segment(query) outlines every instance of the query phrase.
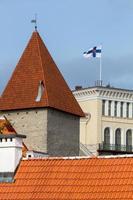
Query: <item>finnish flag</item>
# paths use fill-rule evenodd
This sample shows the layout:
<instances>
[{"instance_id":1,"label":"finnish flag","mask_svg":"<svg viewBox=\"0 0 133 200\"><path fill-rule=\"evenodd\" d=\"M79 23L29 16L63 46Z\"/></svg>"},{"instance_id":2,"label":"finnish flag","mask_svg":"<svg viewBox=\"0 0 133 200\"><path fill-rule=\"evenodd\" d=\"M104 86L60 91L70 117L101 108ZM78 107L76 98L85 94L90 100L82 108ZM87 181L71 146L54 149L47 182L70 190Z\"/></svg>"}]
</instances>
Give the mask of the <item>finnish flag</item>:
<instances>
[{"instance_id":1,"label":"finnish flag","mask_svg":"<svg viewBox=\"0 0 133 200\"><path fill-rule=\"evenodd\" d=\"M96 46L90 49L89 50L89 51L83 53L83 56L86 58L93 58L91 57L96 58L94 57L100 58L101 56L101 48L103 47L99 46Z\"/></svg>"}]
</instances>

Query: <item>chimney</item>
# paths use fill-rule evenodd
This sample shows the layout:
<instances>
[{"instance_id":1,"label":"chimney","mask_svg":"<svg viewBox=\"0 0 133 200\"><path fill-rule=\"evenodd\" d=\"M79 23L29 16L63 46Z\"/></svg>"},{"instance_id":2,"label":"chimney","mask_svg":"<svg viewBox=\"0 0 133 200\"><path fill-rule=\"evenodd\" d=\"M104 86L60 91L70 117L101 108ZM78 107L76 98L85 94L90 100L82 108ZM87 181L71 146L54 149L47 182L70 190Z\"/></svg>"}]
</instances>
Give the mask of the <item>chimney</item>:
<instances>
[{"instance_id":1,"label":"chimney","mask_svg":"<svg viewBox=\"0 0 133 200\"><path fill-rule=\"evenodd\" d=\"M0 134L0 182L12 182L13 180L14 175L18 165L22 157L22 144L23 138L27 138L26 137L25 135L15 134L11 134L3 135L5 134Z\"/></svg>"},{"instance_id":2,"label":"chimney","mask_svg":"<svg viewBox=\"0 0 133 200\"><path fill-rule=\"evenodd\" d=\"M82 86L78 85L80 86L75 86L75 90L81 90L82 88Z\"/></svg>"}]
</instances>

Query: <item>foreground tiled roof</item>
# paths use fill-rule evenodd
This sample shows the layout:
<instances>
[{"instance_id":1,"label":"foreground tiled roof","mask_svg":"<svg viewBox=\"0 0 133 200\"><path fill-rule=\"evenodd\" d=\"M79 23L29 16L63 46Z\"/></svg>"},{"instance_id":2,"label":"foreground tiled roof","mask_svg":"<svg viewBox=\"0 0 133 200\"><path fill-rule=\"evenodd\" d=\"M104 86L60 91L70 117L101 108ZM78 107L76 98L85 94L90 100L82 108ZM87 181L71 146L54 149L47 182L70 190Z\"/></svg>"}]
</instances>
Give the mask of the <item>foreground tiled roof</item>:
<instances>
[{"instance_id":1,"label":"foreground tiled roof","mask_svg":"<svg viewBox=\"0 0 133 200\"><path fill-rule=\"evenodd\" d=\"M53 108L76 115L80 116L84 116L84 114L77 102L60 72L43 42L38 32L33 32L32 36L25 50L16 67L14 72L3 93L0 99L0 110L10 110L30 108L49 107Z\"/></svg>"},{"instance_id":2,"label":"foreground tiled roof","mask_svg":"<svg viewBox=\"0 0 133 200\"><path fill-rule=\"evenodd\" d=\"M8 199L13 200L31 200L94 200L102 200L100 199L109 200L129 200L133 199L133 158L88 158L84 159L49 159L23 160L20 165L16 174L14 183L10 183L0 184L0 200L6 200Z\"/></svg>"}]
</instances>

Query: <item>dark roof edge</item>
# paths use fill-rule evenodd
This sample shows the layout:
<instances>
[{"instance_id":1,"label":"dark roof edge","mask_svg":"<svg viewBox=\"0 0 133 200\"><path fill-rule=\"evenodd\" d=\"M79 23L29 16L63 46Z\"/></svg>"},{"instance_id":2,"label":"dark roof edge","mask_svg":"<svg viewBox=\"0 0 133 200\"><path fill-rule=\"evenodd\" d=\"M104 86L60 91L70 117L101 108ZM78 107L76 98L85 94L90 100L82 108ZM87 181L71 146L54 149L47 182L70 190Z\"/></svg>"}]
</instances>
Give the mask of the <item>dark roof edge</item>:
<instances>
[{"instance_id":1,"label":"dark roof edge","mask_svg":"<svg viewBox=\"0 0 133 200\"><path fill-rule=\"evenodd\" d=\"M18 137L19 138L26 138L26 135L18 134L0 134L0 139L7 138L14 138Z\"/></svg>"},{"instance_id":2,"label":"dark roof edge","mask_svg":"<svg viewBox=\"0 0 133 200\"><path fill-rule=\"evenodd\" d=\"M32 107L26 108L27 107L23 108L18 108L14 109L16 108L12 109L0 109L0 111L4 111L2 112L7 111L23 111L23 113L25 109L25 112L28 112L27 109L29 110L36 109L40 109L44 108L42 109L49 108L54 109L59 111L62 112L73 115L81 117L84 117L85 115L82 116L78 114L63 110L64 109L58 109L54 107L48 106L40 106L36 107Z\"/></svg>"}]
</instances>

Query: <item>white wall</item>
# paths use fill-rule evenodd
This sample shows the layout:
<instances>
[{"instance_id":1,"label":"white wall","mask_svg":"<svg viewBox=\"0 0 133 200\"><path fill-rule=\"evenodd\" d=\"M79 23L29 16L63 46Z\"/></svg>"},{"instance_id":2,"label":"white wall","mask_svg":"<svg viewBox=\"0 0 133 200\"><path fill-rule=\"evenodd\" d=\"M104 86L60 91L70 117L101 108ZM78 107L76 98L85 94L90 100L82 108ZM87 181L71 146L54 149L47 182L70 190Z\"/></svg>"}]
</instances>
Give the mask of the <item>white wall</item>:
<instances>
[{"instance_id":1,"label":"white wall","mask_svg":"<svg viewBox=\"0 0 133 200\"><path fill-rule=\"evenodd\" d=\"M14 172L19 163L20 160L22 156L22 139L20 138L12 138L12 142L9 137L6 142L5 138L4 140L3 138L1 143L0 141L0 172Z\"/></svg>"}]
</instances>

